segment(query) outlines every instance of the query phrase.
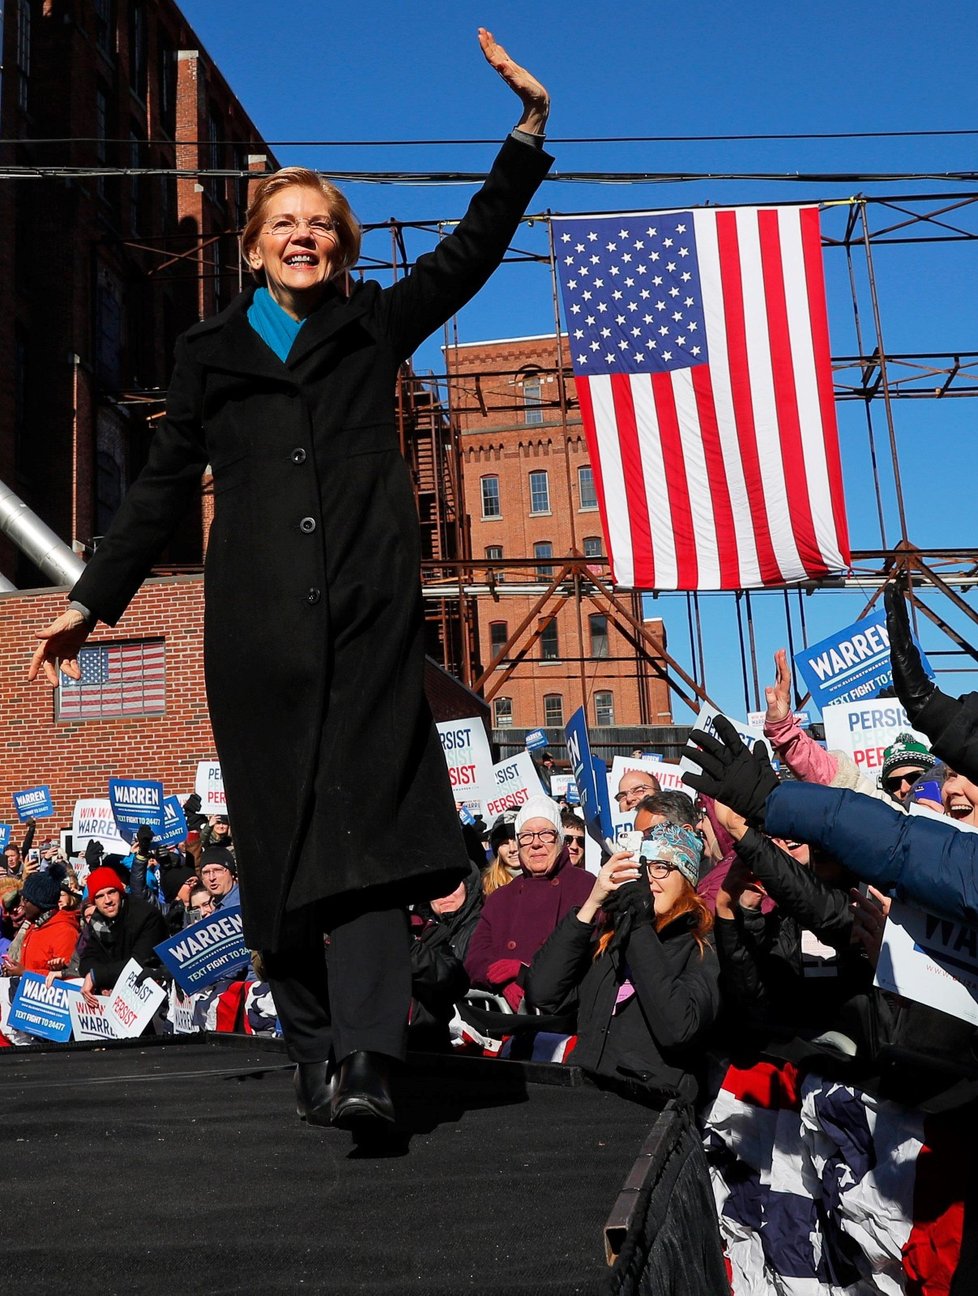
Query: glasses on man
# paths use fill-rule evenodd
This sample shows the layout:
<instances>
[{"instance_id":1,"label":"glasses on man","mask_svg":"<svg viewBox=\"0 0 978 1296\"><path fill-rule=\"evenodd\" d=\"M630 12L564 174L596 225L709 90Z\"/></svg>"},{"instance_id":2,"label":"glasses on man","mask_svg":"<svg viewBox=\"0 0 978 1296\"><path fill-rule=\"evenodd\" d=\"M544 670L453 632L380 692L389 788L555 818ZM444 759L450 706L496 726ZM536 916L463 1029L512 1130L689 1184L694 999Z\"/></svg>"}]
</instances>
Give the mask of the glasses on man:
<instances>
[{"instance_id":1,"label":"glasses on man","mask_svg":"<svg viewBox=\"0 0 978 1296\"><path fill-rule=\"evenodd\" d=\"M621 791L616 794L614 799L620 803L629 797L636 794L650 794L656 791L655 787L651 784L639 785L626 791Z\"/></svg>"},{"instance_id":2,"label":"glasses on man","mask_svg":"<svg viewBox=\"0 0 978 1296\"><path fill-rule=\"evenodd\" d=\"M585 841L584 836L573 834L566 834L563 839L565 845L575 844L580 847L584 847Z\"/></svg>"},{"instance_id":3,"label":"glasses on man","mask_svg":"<svg viewBox=\"0 0 978 1296\"><path fill-rule=\"evenodd\" d=\"M517 835L517 843L523 847L531 845L536 840L547 846L551 846L556 843L558 834L554 829L548 829L537 832L523 832Z\"/></svg>"},{"instance_id":4,"label":"glasses on man","mask_svg":"<svg viewBox=\"0 0 978 1296\"><path fill-rule=\"evenodd\" d=\"M905 784L910 787L921 777L922 771L915 771L910 774L896 775L891 776L883 780L883 785L886 791L893 793L897 792Z\"/></svg>"},{"instance_id":5,"label":"glasses on man","mask_svg":"<svg viewBox=\"0 0 978 1296\"><path fill-rule=\"evenodd\" d=\"M326 218L314 218L310 219L282 216L271 219L264 224L263 229L268 233L276 237L292 236L303 224L316 239L327 239L336 233L336 223Z\"/></svg>"}]
</instances>

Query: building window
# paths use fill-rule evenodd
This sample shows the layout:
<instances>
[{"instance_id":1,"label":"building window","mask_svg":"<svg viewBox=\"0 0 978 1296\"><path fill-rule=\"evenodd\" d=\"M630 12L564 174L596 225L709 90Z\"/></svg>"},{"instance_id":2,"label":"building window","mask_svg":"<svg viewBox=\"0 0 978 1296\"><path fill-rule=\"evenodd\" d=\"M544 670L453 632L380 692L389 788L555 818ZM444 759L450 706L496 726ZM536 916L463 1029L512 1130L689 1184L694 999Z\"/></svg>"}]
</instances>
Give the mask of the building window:
<instances>
[{"instance_id":1,"label":"building window","mask_svg":"<svg viewBox=\"0 0 978 1296\"><path fill-rule=\"evenodd\" d=\"M96 432L96 498L95 537L99 538L107 532L121 504L125 489L126 473L126 446L124 426L119 418L107 410L99 410Z\"/></svg>"},{"instance_id":2,"label":"building window","mask_svg":"<svg viewBox=\"0 0 978 1296\"><path fill-rule=\"evenodd\" d=\"M140 100L145 102L147 81L147 40L146 17L142 0L131 0L129 8L129 75L130 87Z\"/></svg>"},{"instance_id":3,"label":"building window","mask_svg":"<svg viewBox=\"0 0 978 1296\"><path fill-rule=\"evenodd\" d=\"M592 658L608 658L609 647L608 642L608 621L606 616L602 614L590 614L589 618L590 652Z\"/></svg>"},{"instance_id":4,"label":"building window","mask_svg":"<svg viewBox=\"0 0 978 1296\"><path fill-rule=\"evenodd\" d=\"M106 57L111 58L114 52L114 27L113 0L95 0L94 4L95 22L95 38L97 47Z\"/></svg>"},{"instance_id":5,"label":"building window","mask_svg":"<svg viewBox=\"0 0 978 1296\"><path fill-rule=\"evenodd\" d=\"M593 471L590 466L583 466L578 469L579 497L579 507L583 510L597 509L597 498L594 484Z\"/></svg>"},{"instance_id":6,"label":"building window","mask_svg":"<svg viewBox=\"0 0 978 1296\"><path fill-rule=\"evenodd\" d=\"M530 497L530 514L550 513L550 505L548 474L546 469L529 473Z\"/></svg>"},{"instance_id":7,"label":"building window","mask_svg":"<svg viewBox=\"0 0 978 1296\"><path fill-rule=\"evenodd\" d=\"M124 333L122 290L119 280L105 266L99 266L97 278L96 322L96 372L99 379L108 389L115 390L121 385L123 341Z\"/></svg>"},{"instance_id":8,"label":"building window","mask_svg":"<svg viewBox=\"0 0 978 1296\"><path fill-rule=\"evenodd\" d=\"M562 728L564 723L563 716L563 700L561 694L550 694L544 696L544 723L546 727L557 727Z\"/></svg>"},{"instance_id":9,"label":"building window","mask_svg":"<svg viewBox=\"0 0 978 1296\"><path fill-rule=\"evenodd\" d=\"M493 518L501 515L499 484L499 477L493 475L481 477L482 518Z\"/></svg>"},{"instance_id":10,"label":"building window","mask_svg":"<svg viewBox=\"0 0 978 1296\"><path fill-rule=\"evenodd\" d=\"M513 727L512 701L511 697L498 697L493 701L494 719L494 726L500 729Z\"/></svg>"},{"instance_id":11,"label":"building window","mask_svg":"<svg viewBox=\"0 0 978 1296\"><path fill-rule=\"evenodd\" d=\"M493 661L499 655L509 638L508 629L508 623L504 621L493 621L489 625L491 658Z\"/></svg>"},{"instance_id":12,"label":"building window","mask_svg":"<svg viewBox=\"0 0 978 1296\"><path fill-rule=\"evenodd\" d=\"M176 58L174 50L160 34L157 45L159 96L158 94L160 124L169 136L173 136L175 129L176 94Z\"/></svg>"},{"instance_id":13,"label":"building window","mask_svg":"<svg viewBox=\"0 0 978 1296\"><path fill-rule=\"evenodd\" d=\"M559 660L559 647L558 630L556 618L552 618L540 636L541 652L541 659L547 661Z\"/></svg>"},{"instance_id":14,"label":"building window","mask_svg":"<svg viewBox=\"0 0 978 1296\"><path fill-rule=\"evenodd\" d=\"M523 395L525 410L525 421L527 425L538 425L544 423L544 412L542 406L542 380L538 377L529 377L524 380L523 387Z\"/></svg>"},{"instance_id":15,"label":"building window","mask_svg":"<svg viewBox=\"0 0 978 1296\"><path fill-rule=\"evenodd\" d=\"M583 538L583 548L584 556L588 558L599 558L603 557L603 545L601 536L592 536Z\"/></svg>"},{"instance_id":16,"label":"building window","mask_svg":"<svg viewBox=\"0 0 978 1296\"><path fill-rule=\"evenodd\" d=\"M31 48L31 0L18 0L15 60L17 72L17 100L19 108L26 112L28 107L28 100Z\"/></svg>"},{"instance_id":17,"label":"building window","mask_svg":"<svg viewBox=\"0 0 978 1296\"><path fill-rule=\"evenodd\" d=\"M501 562L503 559L503 547L499 545L491 545L485 547L485 555L487 560L491 562ZM492 574L497 584L502 583L505 579L505 573L493 571ZM487 571L487 579L489 574Z\"/></svg>"},{"instance_id":18,"label":"building window","mask_svg":"<svg viewBox=\"0 0 978 1296\"><path fill-rule=\"evenodd\" d=\"M615 725L614 700L613 693L609 691L599 691L594 694L595 718L596 725L600 727L609 727Z\"/></svg>"},{"instance_id":19,"label":"building window","mask_svg":"<svg viewBox=\"0 0 978 1296\"><path fill-rule=\"evenodd\" d=\"M64 676L62 686L56 690L57 718L63 721L80 721L116 715L150 715L163 713L165 709L165 641L161 638L88 645L79 649L78 658L81 674L79 682Z\"/></svg>"},{"instance_id":20,"label":"building window","mask_svg":"<svg viewBox=\"0 0 978 1296\"><path fill-rule=\"evenodd\" d=\"M534 556L539 559L553 558L553 547L551 542L547 541L534 543ZM554 570L552 565L541 565L536 568L537 579L553 580Z\"/></svg>"}]
</instances>

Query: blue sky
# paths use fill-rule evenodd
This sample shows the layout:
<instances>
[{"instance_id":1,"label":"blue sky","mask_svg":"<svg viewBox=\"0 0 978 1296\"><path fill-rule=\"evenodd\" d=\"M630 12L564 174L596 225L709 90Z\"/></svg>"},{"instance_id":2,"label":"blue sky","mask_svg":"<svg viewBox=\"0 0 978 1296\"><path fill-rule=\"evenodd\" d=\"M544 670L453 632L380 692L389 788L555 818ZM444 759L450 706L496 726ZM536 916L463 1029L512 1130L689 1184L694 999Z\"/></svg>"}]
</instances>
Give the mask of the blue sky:
<instances>
[{"instance_id":1,"label":"blue sky","mask_svg":"<svg viewBox=\"0 0 978 1296\"><path fill-rule=\"evenodd\" d=\"M775 6L750 0L735 6L691 0L682 5L625 2L610 8L570 0L517 3L368 3L342 7L302 0L280 7L251 0L184 0L182 9L266 140L500 139L515 122L519 105L481 58L474 33L481 22L543 81L552 93L550 138L976 130L961 137L669 143L553 143L557 170L813 173L945 172L971 169L978 130L972 44L964 37L961 6L940 0L923 11L904 0L893 0L878 17L843 3ZM967 486L974 404L968 400L896 401L894 414L911 540L925 548L976 545L978 532ZM874 257L887 351L978 351L973 291L978 247L961 243L875 249ZM738 182L716 179L689 184L591 185L549 182L540 190L533 211L618 211L697 204L839 199L861 192L872 195L978 190L960 182ZM553 328L549 273L544 267L506 266L459 318L460 341L548 332ZM485 171L494 152L490 145L441 144L427 147L278 147L278 161L343 170ZM460 216L474 187L353 184L344 185L361 221L452 219ZM880 547L862 407L851 401L838 409L852 547ZM746 711L735 615L730 597L703 597L706 685L717 703L736 714ZM827 249L825 259L833 355L857 350L844 253ZM818 594L804 601L809 641L821 639L860 614L862 594ZM762 683L773 651L786 642L781 595L752 598ZM685 598L663 597L654 609L666 617L671 650L689 666ZM881 401L873 408L884 476L886 539L899 538ZM934 596L927 600L973 642L978 629ZM439 370L438 337L419 352L419 369ZM546 237L541 226L520 233L520 246L543 251ZM921 639L928 650L952 646L924 622ZM951 692L976 685L958 671L938 679ZM841 232L844 207L824 214L823 231ZM873 337L868 296L860 292L864 331ZM376 233L365 247L387 255L388 236ZM679 701L673 713L681 723L689 714Z\"/></svg>"}]
</instances>

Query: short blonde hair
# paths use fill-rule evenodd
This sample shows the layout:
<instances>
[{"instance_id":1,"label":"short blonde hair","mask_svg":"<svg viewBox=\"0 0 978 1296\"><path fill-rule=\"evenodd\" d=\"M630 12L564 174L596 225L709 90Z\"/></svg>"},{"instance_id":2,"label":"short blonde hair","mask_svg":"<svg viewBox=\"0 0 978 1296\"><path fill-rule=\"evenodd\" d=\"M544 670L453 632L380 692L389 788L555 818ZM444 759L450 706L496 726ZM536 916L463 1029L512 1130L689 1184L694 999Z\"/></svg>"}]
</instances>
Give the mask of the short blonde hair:
<instances>
[{"instance_id":1,"label":"short blonde hair","mask_svg":"<svg viewBox=\"0 0 978 1296\"><path fill-rule=\"evenodd\" d=\"M247 261L257 243L262 227L265 223L269 200L279 191L290 186L299 186L316 190L324 197L329 215L335 224L339 255L335 273L340 274L356 265L359 258L361 241L361 228L345 196L338 187L317 172L304 167L285 167L259 182L255 189L241 237L241 253ZM265 282L264 271L251 266L249 260L249 267L260 284Z\"/></svg>"}]
</instances>

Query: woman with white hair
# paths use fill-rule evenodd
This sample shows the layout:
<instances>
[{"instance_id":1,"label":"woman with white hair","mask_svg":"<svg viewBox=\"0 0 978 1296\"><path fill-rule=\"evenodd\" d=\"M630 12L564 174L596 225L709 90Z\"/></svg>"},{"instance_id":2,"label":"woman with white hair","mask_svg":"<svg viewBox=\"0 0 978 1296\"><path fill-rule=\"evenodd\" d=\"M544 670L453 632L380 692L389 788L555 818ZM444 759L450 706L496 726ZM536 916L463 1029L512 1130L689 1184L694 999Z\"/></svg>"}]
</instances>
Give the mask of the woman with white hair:
<instances>
[{"instance_id":1,"label":"woman with white hair","mask_svg":"<svg viewBox=\"0 0 978 1296\"><path fill-rule=\"evenodd\" d=\"M591 875L573 867L563 840L564 833L559 806L550 798L539 794L526 800L516 818L516 839L519 850L520 876L487 897L480 920L471 939L465 965L473 986L501 992L515 1010L523 999L522 978L534 955L570 910L586 901L594 881Z\"/></svg>"}]
</instances>

